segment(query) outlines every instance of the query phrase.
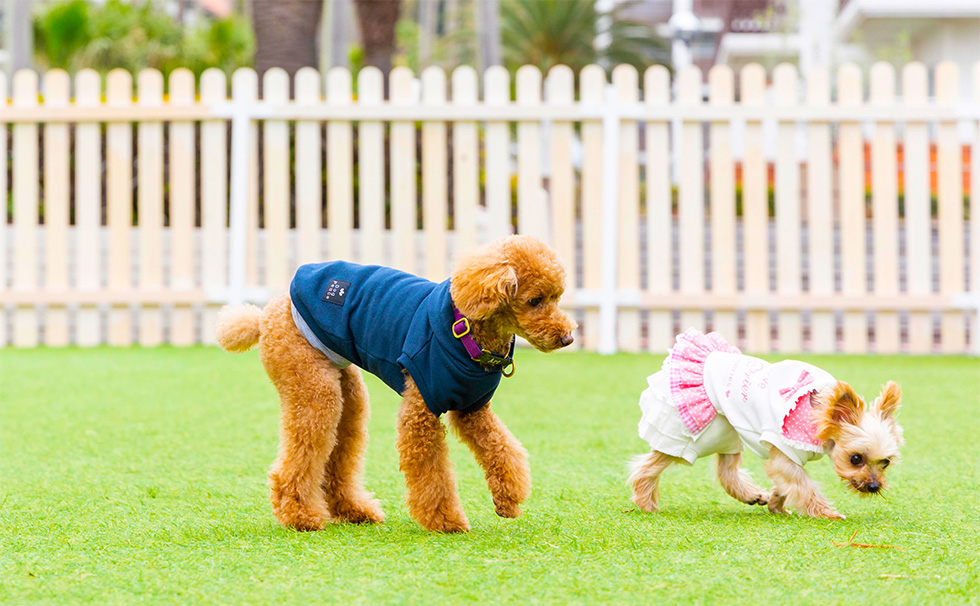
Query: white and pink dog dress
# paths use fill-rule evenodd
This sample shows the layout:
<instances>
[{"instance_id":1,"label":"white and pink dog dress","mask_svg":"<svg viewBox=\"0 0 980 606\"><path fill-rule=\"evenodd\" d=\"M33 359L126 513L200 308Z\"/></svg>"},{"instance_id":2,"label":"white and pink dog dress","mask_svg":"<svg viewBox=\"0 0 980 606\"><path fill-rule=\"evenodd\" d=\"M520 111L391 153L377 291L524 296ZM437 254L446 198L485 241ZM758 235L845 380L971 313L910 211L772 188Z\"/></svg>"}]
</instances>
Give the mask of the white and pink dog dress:
<instances>
[{"instance_id":1,"label":"white and pink dog dress","mask_svg":"<svg viewBox=\"0 0 980 606\"><path fill-rule=\"evenodd\" d=\"M837 382L829 373L804 362L788 360L772 364L757 358L744 355L716 333L703 334L692 328L679 335L660 371L647 378L649 387L641 394L639 403L642 413L638 434L655 450L679 458L691 465L698 458L714 454L733 454L741 452L744 445L761 457L768 458L769 446L774 446L799 465L818 458L825 452L823 443L816 438L816 420L812 413L810 395Z\"/></svg>"}]
</instances>

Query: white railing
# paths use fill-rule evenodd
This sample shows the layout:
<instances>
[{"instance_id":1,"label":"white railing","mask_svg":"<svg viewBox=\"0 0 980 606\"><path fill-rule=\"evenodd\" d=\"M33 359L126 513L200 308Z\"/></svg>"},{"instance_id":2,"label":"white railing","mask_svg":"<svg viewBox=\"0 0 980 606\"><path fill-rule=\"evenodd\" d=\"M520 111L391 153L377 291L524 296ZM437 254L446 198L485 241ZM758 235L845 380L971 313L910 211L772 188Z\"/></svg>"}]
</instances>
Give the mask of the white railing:
<instances>
[{"instance_id":1,"label":"white railing","mask_svg":"<svg viewBox=\"0 0 980 606\"><path fill-rule=\"evenodd\" d=\"M392 71L386 102L381 73L371 67L358 73L356 97L350 72L300 70L289 99L290 79L281 69L264 73L262 100L254 70L236 71L228 98L225 74L211 69L201 77L199 92L186 69L171 73L165 99L162 75L149 69L133 77L117 69L103 82L95 71L81 71L72 83L64 72L14 74L12 102L0 109L0 150L7 156L7 126L12 130L12 220L0 213L0 346L190 343L210 341L216 309L225 301L262 301L285 287L299 263L336 258L389 264L437 280L445 279L456 251L515 230L544 238L554 246L570 269L566 305L580 315L583 346L604 352L664 349L682 326L718 329L752 351L963 352L978 346L977 327L980 67L974 70L973 103L962 103L955 64L937 66L931 92L926 67L911 63L901 70L902 94L897 95L895 69L882 63L871 69L868 100L858 67L843 66L832 83L826 70L814 70L802 83L792 65L777 66L771 81L757 64L742 69L735 101L735 74L723 65L710 70L705 104L701 73L694 67L671 80L666 69L654 66L641 77L631 66L618 66L609 82L603 69L590 65L577 76L562 66L543 74L529 65L517 71L513 101L509 74L500 67L486 71L481 101L476 71L464 67L447 76L436 67L423 71L419 87L404 67ZM964 207L964 174L970 187L969 222ZM768 209L771 167L774 210ZM866 180L865 145L871 150Z\"/></svg>"}]
</instances>

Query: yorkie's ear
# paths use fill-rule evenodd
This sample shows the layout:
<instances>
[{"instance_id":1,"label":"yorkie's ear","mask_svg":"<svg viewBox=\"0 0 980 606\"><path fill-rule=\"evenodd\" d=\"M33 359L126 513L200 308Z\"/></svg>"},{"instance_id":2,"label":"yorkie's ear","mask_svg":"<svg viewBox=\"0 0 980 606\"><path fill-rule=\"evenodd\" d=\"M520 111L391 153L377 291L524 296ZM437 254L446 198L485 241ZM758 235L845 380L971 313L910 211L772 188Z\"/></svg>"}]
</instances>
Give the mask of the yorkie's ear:
<instances>
[{"instance_id":1,"label":"yorkie's ear","mask_svg":"<svg viewBox=\"0 0 980 606\"><path fill-rule=\"evenodd\" d=\"M847 383L839 381L825 397L820 415L817 437L822 440L832 440L839 434L841 426L846 424L857 425L864 410L864 402Z\"/></svg>"},{"instance_id":2,"label":"yorkie's ear","mask_svg":"<svg viewBox=\"0 0 980 606\"><path fill-rule=\"evenodd\" d=\"M893 418L900 407L901 397L901 388L893 381L889 381L882 389L881 393L873 405L873 409L879 412L880 416L883 420Z\"/></svg>"},{"instance_id":3,"label":"yorkie's ear","mask_svg":"<svg viewBox=\"0 0 980 606\"><path fill-rule=\"evenodd\" d=\"M463 315L472 319L484 319L513 299L517 295L518 280L516 270L491 251L473 255L461 262L452 276L451 285L451 295L454 303Z\"/></svg>"}]
</instances>

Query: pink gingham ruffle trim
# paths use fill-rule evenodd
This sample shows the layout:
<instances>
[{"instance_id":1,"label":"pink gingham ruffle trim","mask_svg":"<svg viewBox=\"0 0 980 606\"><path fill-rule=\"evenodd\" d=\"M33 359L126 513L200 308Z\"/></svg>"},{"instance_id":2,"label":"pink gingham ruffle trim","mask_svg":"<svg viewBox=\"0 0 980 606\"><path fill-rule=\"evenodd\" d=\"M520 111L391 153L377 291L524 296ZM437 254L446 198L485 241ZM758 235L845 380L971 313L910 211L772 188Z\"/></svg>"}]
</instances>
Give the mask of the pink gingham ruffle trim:
<instances>
[{"instance_id":1,"label":"pink gingham ruffle trim","mask_svg":"<svg viewBox=\"0 0 980 606\"><path fill-rule=\"evenodd\" d=\"M727 342L720 334L713 332L705 335L692 327L676 337L674 346L670 351L663 365L668 372L671 395L686 428L692 436L699 435L717 414L709 398L704 385L704 366L709 354L717 351L740 354L740 350Z\"/></svg>"}]
</instances>

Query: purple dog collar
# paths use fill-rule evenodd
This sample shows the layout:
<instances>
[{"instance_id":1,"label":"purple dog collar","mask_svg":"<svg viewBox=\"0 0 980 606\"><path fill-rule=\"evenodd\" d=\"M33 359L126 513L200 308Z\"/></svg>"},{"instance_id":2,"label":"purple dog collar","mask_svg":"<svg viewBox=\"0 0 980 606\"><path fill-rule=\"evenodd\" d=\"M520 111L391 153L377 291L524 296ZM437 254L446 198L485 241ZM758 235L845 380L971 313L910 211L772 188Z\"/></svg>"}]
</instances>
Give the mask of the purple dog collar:
<instances>
[{"instance_id":1,"label":"purple dog collar","mask_svg":"<svg viewBox=\"0 0 980 606\"><path fill-rule=\"evenodd\" d=\"M471 329L469 321L453 304L454 320L451 329L454 337L460 340L472 360L489 367L500 368L504 377L512 377L516 369L512 356L504 356L482 349L470 333ZM513 353L513 338L510 349ZM505 372L509 368L511 372Z\"/></svg>"}]
</instances>

